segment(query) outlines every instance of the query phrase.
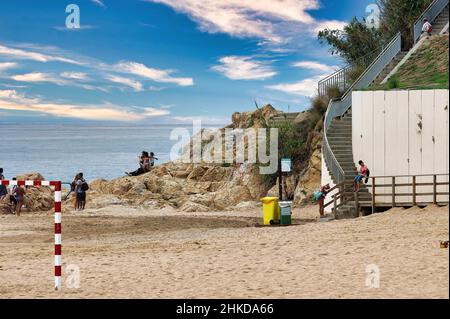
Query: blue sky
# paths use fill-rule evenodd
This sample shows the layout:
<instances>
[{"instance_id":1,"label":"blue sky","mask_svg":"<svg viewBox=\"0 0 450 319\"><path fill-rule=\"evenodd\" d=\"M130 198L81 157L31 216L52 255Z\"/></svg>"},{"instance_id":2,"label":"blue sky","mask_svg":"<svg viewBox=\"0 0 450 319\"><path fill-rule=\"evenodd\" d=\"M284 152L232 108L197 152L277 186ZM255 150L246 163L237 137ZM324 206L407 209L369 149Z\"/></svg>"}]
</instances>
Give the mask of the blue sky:
<instances>
[{"instance_id":1,"label":"blue sky","mask_svg":"<svg viewBox=\"0 0 450 319\"><path fill-rule=\"evenodd\" d=\"M308 108L310 97L314 94L318 79L342 65L342 61L329 55L327 48L320 45L316 39L317 30L327 27L340 28L354 16L364 17L366 6L374 0L159 0L47 0L31 1L0 1L0 122L66 123L73 122L178 123L187 123L195 118L211 124L226 123L234 111L254 110L254 99L260 105L269 103L282 110L300 111ZM65 24L68 14L64 11L71 2L79 6L80 12L80 29L68 29Z\"/></svg>"}]
</instances>

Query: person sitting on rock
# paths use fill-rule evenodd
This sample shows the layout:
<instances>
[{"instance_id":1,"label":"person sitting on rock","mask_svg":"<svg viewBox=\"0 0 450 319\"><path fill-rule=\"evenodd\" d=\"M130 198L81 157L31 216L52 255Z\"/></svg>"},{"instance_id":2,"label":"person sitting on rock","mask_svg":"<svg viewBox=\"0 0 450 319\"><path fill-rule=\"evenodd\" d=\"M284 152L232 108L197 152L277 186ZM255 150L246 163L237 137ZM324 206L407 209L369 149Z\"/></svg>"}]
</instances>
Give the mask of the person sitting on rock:
<instances>
[{"instance_id":1,"label":"person sitting on rock","mask_svg":"<svg viewBox=\"0 0 450 319\"><path fill-rule=\"evenodd\" d=\"M155 164L155 160L159 160L158 159L153 152L150 152L149 163L150 161L150 168L154 166Z\"/></svg>"},{"instance_id":2,"label":"person sitting on rock","mask_svg":"<svg viewBox=\"0 0 450 319\"><path fill-rule=\"evenodd\" d=\"M139 163L140 167L136 170L132 172L125 172L126 175L131 176L138 176L147 172L150 170L150 157L148 152L144 151L143 150L141 156L137 157L139 158Z\"/></svg>"}]
</instances>

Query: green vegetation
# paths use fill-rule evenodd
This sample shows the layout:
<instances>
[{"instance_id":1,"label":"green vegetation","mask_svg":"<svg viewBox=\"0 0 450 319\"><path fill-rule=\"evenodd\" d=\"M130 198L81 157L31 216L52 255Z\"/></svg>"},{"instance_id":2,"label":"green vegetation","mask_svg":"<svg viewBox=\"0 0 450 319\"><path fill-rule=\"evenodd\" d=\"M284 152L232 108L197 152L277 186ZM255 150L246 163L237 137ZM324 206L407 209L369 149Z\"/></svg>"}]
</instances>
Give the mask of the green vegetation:
<instances>
[{"instance_id":1,"label":"green vegetation","mask_svg":"<svg viewBox=\"0 0 450 319\"><path fill-rule=\"evenodd\" d=\"M368 28L364 20L360 21L355 17L343 30L338 30L326 29L319 31L318 36L320 42L329 46L331 54L341 56L349 65L366 67L378 53L383 44L388 42L397 32L401 32L402 36L402 46L405 51L413 46L413 32L412 28L414 23L424 10L433 0L378 0L378 5L381 11L380 22L380 29Z\"/></svg>"},{"instance_id":2,"label":"green vegetation","mask_svg":"<svg viewBox=\"0 0 450 319\"><path fill-rule=\"evenodd\" d=\"M419 49L399 68L398 72L391 77L385 85L379 85L374 88L376 89L449 89L449 58L448 54L449 42L449 35L442 35L440 36L434 36L425 41Z\"/></svg>"},{"instance_id":3,"label":"green vegetation","mask_svg":"<svg viewBox=\"0 0 450 319\"><path fill-rule=\"evenodd\" d=\"M359 65L367 53L377 50L381 46L382 40L382 33L376 29L367 27L364 21L360 21L355 17L349 24L345 26L343 30L336 30L326 29L319 31L318 36L320 43L327 44L330 48L331 55L340 55L348 64L355 65Z\"/></svg>"},{"instance_id":4,"label":"green vegetation","mask_svg":"<svg viewBox=\"0 0 450 319\"><path fill-rule=\"evenodd\" d=\"M402 36L403 49L406 50L412 47L414 43L413 36L413 30L412 28L414 23L433 0L379 0L378 4L381 10L380 31L385 34L390 38L400 31Z\"/></svg>"}]
</instances>

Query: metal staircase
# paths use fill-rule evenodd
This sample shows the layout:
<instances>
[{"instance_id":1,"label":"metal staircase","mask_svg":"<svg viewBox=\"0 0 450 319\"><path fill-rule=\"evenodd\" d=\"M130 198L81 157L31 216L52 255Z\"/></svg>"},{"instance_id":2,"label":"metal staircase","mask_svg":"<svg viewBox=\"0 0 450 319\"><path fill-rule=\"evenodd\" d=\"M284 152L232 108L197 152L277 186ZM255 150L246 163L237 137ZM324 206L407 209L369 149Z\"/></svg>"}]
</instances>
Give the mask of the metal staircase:
<instances>
[{"instance_id":1,"label":"metal staircase","mask_svg":"<svg viewBox=\"0 0 450 319\"><path fill-rule=\"evenodd\" d=\"M325 117L324 124L324 136L322 148L322 152L325 163L329 173L333 181L336 185L343 185L343 189L339 195L341 203L335 211L336 218L343 218L356 217L360 214L355 207L355 199L359 201L372 201L372 196L366 187L362 186L356 198L352 190L353 180L356 174L356 166L353 159L352 140L352 120L351 116L352 92L355 90L366 88L375 83L380 83L395 67L405 56L407 52L401 52L401 33L397 34L380 53L359 78L349 87L341 98L330 101ZM448 19L448 0L435 0L421 16L418 21L426 17L435 23L434 32L439 32L438 28L442 25L441 31L444 26L443 19ZM415 34L416 38L417 22L414 26Z\"/></svg>"}]
</instances>

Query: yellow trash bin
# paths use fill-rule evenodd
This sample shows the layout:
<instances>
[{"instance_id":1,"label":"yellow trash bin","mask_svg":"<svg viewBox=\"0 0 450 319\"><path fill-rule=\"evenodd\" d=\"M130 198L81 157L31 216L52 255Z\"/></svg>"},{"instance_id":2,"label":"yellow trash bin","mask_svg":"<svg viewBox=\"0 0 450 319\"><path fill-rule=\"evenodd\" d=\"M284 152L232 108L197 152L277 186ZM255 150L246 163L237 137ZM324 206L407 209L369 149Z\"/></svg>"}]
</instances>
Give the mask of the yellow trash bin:
<instances>
[{"instance_id":1,"label":"yellow trash bin","mask_svg":"<svg viewBox=\"0 0 450 319\"><path fill-rule=\"evenodd\" d=\"M260 200L263 204L263 213L264 225L269 225L277 223L279 223L280 209L280 207L278 203L278 197L265 197Z\"/></svg>"}]
</instances>

